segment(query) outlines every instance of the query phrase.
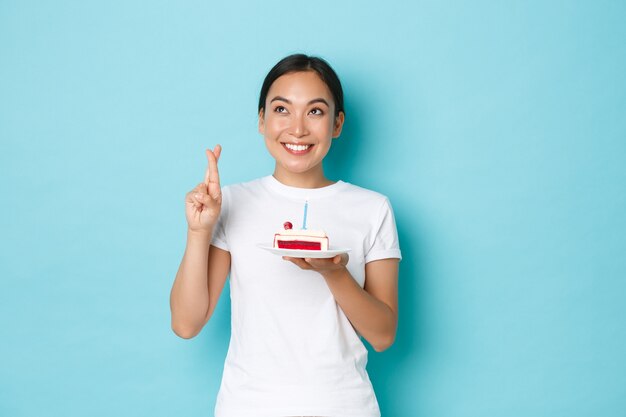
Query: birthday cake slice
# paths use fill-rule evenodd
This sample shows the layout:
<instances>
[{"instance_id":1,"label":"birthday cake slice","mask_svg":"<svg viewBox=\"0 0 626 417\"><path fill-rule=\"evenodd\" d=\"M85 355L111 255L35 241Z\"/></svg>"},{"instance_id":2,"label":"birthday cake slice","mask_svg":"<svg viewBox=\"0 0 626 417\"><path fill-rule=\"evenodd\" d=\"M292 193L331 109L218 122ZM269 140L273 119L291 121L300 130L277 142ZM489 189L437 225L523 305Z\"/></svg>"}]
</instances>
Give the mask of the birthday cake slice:
<instances>
[{"instance_id":1,"label":"birthday cake slice","mask_svg":"<svg viewBox=\"0 0 626 417\"><path fill-rule=\"evenodd\" d=\"M273 248L300 250L316 250L327 251L329 240L325 232L320 230L314 230L302 229L294 230L291 222L284 222L284 230L281 230L274 235Z\"/></svg>"}]
</instances>

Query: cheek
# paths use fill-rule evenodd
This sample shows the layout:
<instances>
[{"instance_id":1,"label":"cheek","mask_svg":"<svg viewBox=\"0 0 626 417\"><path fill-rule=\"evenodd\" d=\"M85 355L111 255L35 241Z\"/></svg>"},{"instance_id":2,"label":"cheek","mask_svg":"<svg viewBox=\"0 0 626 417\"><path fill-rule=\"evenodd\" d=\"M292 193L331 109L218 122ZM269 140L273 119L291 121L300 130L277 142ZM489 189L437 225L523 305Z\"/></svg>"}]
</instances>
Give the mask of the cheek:
<instances>
[{"instance_id":1,"label":"cheek","mask_svg":"<svg viewBox=\"0 0 626 417\"><path fill-rule=\"evenodd\" d=\"M273 119L269 118L265 123L266 135L274 135L279 133L287 129L289 125L288 120L284 119Z\"/></svg>"},{"instance_id":2,"label":"cheek","mask_svg":"<svg viewBox=\"0 0 626 417\"><path fill-rule=\"evenodd\" d=\"M324 123L320 125L320 129L323 130L323 135L326 136L332 136L333 128L334 130L334 124L332 120L333 119L324 121Z\"/></svg>"},{"instance_id":3,"label":"cheek","mask_svg":"<svg viewBox=\"0 0 626 417\"><path fill-rule=\"evenodd\" d=\"M326 118L320 118L314 119L312 118L307 121L308 128L318 133L318 134L322 134L326 132L331 131L333 126L332 120L330 121Z\"/></svg>"}]
</instances>

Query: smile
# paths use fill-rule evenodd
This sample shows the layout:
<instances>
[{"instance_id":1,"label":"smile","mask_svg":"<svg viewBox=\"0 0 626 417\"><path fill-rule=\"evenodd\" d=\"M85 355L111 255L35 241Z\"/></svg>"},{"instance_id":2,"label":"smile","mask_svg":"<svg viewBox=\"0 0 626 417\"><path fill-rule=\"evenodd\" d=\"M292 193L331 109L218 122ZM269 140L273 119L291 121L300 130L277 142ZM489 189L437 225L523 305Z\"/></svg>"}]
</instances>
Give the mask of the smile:
<instances>
[{"instance_id":1,"label":"smile","mask_svg":"<svg viewBox=\"0 0 626 417\"><path fill-rule=\"evenodd\" d=\"M301 144L283 143L284 148L286 148L290 153L297 154L302 154L310 151L308 150L314 146L310 144Z\"/></svg>"}]
</instances>

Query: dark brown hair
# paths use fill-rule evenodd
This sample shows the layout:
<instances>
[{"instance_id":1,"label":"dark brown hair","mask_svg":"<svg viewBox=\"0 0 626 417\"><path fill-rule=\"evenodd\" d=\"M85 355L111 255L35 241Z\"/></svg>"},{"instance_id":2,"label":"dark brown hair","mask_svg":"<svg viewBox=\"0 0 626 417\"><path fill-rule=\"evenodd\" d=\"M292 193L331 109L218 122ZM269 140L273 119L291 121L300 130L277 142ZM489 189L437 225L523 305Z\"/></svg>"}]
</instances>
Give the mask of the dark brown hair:
<instances>
[{"instance_id":1,"label":"dark brown hair","mask_svg":"<svg viewBox=\"0 0 626 417\"><path fill-rule=\"evenodd\" d=\"M281 76L288 73L308 71L313 71L317 73L322 81L326 84L332 94L335 105L335 116L344 111L343 92L341 84L337 75L330 65L323 59L318 57L301 54L294 54L286 57L279 61L268 73L263 83L260 94L258 108L259 113L265 110L265 104L268 92L273 82Z\"/></svg>"}]
</instances>

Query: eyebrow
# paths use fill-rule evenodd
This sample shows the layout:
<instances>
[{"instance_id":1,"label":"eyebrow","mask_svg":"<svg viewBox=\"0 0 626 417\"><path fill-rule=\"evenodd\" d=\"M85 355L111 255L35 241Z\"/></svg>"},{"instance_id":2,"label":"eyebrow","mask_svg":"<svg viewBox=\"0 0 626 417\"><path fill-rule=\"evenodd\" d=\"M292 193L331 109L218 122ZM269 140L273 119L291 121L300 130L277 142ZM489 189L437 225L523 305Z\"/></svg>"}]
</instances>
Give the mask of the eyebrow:
<instances>
[{"instance_id":1,"label":"eyebrow","mask_svg":"<svg viewBox=\"0 0 626 417\"><path fill-rule=\"evenodd\" d=\"M327 106L330 107L329 103L323 98L317 98L310 100L307 105L313 104L316 103L323 103ZM289 100L281 96L276 96L269 102L271 103L275 101L283 101L287 103L287 104L291 104L293 103Z\"/></svg>"}]
</instances>

